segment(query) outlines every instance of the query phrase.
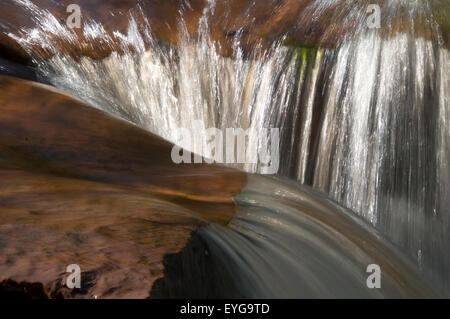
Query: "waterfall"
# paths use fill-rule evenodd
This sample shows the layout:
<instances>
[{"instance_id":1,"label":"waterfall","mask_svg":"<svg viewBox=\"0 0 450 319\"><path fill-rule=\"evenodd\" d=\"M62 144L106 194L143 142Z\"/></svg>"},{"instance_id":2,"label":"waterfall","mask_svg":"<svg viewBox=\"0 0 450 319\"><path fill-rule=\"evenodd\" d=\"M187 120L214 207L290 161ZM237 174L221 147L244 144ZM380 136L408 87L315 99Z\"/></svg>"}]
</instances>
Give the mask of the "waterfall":
<instances>
[{"instance_id":1,"label":"waterfall","mask_svg":"<svg viewBox=\"0 0 450 319\"><path fill-rule=\"evenodd\" d=\"M214 13L214 1L210 1L200 21L199 34L194 38L181 31L178 48L153 38L150 24L140 25L134 17L130 17L128 34L114 33L115 38L120 41L123 53L114 53L101 61L85 57L78 59L54 51L55 55L47 61L35 59L38 71L55 86L83 99L94 106L130 121L175 143L179 143L178 128L185 127L197 132L199 127L191 127L195 120L201 120L206 128L251 128L261 133L266 128L280 128L280 174L321 191L369 222L413 258L424 273L433 283L450 293L450 168L450 78L450 54L443 44L439 28L434 19L431 1L385 0L382 9L383 28L366 28L366 7L364 2L357 4L353 1L322 0L312 2L299 16L297 27L301 30L313 26L323 19L354 22L354 30L340 40L336 48L284 45L282 40L267 50L255 47L249 56L243 52L239 30L235 37L232 57L223 57L217 53L216 44L209 39L208 22ZM74 41L71 34L46 12L40 10L27 0L16 0L34 13L41 29L21 30L21 36L10 34L27 50L37 41L51 42L50 33L66 41ZM112 38L94 21L86 21L83 31L91 37L108 45ZM263 201L260 214L253 214L246 219L258 224L269 202ZM224 241L232 241L216 227L208 231ZM261 165L248 164L238 167L257 174ZM336 31L334 25L323 36L324 40ZM255 151L264 146L258 141L249 141L257 145ZM250 245L250 242L235 242L235 245ZM299 221L291 218L292 228Z\"/></svg>"}]
</instances>

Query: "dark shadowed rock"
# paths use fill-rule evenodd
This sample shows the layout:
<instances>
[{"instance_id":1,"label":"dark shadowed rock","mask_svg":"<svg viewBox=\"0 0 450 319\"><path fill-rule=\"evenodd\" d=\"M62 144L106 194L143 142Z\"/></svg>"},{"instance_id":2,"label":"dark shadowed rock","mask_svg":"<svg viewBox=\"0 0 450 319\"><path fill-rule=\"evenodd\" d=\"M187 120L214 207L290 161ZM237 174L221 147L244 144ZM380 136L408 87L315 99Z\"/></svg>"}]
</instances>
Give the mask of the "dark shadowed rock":
<instances>
[{"instance_id":1,"label":"dark shadowed rock","mask_svg":"<svg viewBox=\"0 0 450 319\"><path fill-rule=\"evenodd\" d=\"M194 299L203 299L208 298L213 299L248 298L248 296L243 295L232 276L234 275L228 271L226 266L219 264L217 259L212 258L207 243L195 232L189 240L185 248L179 253L166 255L164 259L164 276L155 282L150 293L150 298L156 299L171 298L181 299L185 298Z\"/></svg>"}]
</instances>

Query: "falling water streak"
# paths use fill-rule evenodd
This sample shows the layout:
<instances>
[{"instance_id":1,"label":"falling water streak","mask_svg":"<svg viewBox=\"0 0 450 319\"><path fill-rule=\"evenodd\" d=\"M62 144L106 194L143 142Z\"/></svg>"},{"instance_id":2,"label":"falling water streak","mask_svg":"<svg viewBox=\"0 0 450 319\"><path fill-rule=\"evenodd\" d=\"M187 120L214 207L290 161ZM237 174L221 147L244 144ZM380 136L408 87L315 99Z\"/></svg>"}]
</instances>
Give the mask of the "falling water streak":
<instances>
[{"instance_id":1,"label":"falling water streak","mask_svg":"<svg viewBox=\"0 0 450 319\"><path fill-rule=\"evenodd\" d=\"M355 35L345 38L336 50L275 46L266 52L255 50L251 58L244 58L237 35L234 45L234 55L231 59L219 56L208 35L208 18L213 9L214 1L205 10L198 38L192 39L185 30L180 36L179 49L152 39L150 25L139 26L134 18L130 18L128 34L114 33L114 37L121 40L124 54L113 53L101 62L84 57L78 61L57 52L51 60L37 62L39 70L58 87L80 97L96 107L117 115L178 144L177 128L185 127L198 132L200 128L191 126L194 120L201 120L206 128L215 127L223 130L230 127L254 128L261 133L264 127L279 127L281 131L281 161L280 174L291 177L325 192L340 203L364 217L418 260L437 285L442 285L449 293L450 241L449 234L450 162L449 51L441 47L441 36L432 16L428 1L387 1L383 9L385 28L379 30L366 30L366 7L331 1L313 1L298 20L306 25L313 22L302 20L312 15L315 20L322 18L331 9L335 18L357 21ZM34 7L26 0L20 0L34 13L40 29L22 30L20 36L10 35L28 50L40 40L53 50L50 33L73 43L72 35L47 12ZM94 21L87 21L83 30L108 44L111 39ZM396 31L396 17L406 11L409 34ZM432 23L426 25L436 42L420 36L425 18ZM249 164L241 167L250 172L259 172L258 165ZM257 155L257 150L246 155L251 163ZM249 144L261 146L260 141L252 140ZM128 48L129 44L135 49L132 53Z\"/></svg>"}]
</instances>

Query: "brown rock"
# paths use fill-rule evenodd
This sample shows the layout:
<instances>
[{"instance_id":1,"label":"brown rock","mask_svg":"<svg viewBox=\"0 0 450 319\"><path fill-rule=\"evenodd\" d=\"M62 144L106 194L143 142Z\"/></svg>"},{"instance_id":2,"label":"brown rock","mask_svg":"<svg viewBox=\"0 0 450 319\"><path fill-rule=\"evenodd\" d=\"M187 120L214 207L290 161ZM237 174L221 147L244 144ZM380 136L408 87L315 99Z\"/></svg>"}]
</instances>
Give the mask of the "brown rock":
<instances>
[{"instance_id":1,"label":"brown rock","mask_svg":"<svg viewBox=\"0 0 450 319\"><path fill-rule=\"evenodd\" d=\"M340 2L326 9L319 15L313 15L314 10L305 10L315 0L276 0L270 1L233 0L229 1L218 1L209 21L211 39L219 44L218 47L223 55L231 55L233 39L240 32L242 37L241 44L247 52L260 43L264 47L268 47L285 35L288 43L310 46L335 47L346 35L357 36L358 19L348 19L349 10L353 8L346 2ZM179 22L181 15L189 33L193 35L197 32L200 18L203 14L207 2L203 0L180 1L152 0L141 2L135 0L115 0L107 1L77 1L81 8L84 21L93 20L101 23L108 34L113 38L113 31L127 32L129 13L134 14L140 24L145 23L137 7L138 2L145 16L151 24L154 35L160 40L176 44L180 35ZM36 27L36 22L30 14L12 0L3 0L0 15L0 47L3 57L9 57L22 62L30 59L30 52L26 52L14 41L7 36L9 32L20 36L20 29ZM66 52L73 56L88 56L94 58L102 58L109 55L112 50L121 51L115 42L107 44L85 39L80 29L75 29L78 39L73 44L57 39L52 40L59 52ZM382 26L387 35L400 31L409 32L413 29L416 35L436 40L426 15L414 19L412 28L410 18L402 12L393 12L395 17L391 22L392 26L386 27L386 20ZM450 33L449 8L445 1L432 1L432 12L441 29L445 46L450 47ZM31 0L41 9L49 10L63 26L68 15L66 8L73 0L62 0L56 3L50 0ZM386 0L357 0L354 5L364 15L366 9L369 4L378 3L382 8ZM35 58L47 58L53 54L39 44L32 48L31 55Z\"/></svg>"},{"instance_id":2,"label":"brown rock","mask_svg":"<svg viewBox=\"0 0 450 319\"><path fill-rule=\"evenodd\" d=\"M165 255L179 252L186 244L192 231L211 222L226 224L235 213L231 196L240 190L245 182L245 174L228 168L213 165L175 164L171 161L171 144L122 120L110 116L46 86L7 77L0 77L0 278L1 286L22 290L30 284L42 284L44 293L49 297L112 298L147 297L154 281L163 275L163 259ZM71 264L79 264L82 272L83 290L70 290L65 287L66 267Z\"/></svg>"}]
</instances>

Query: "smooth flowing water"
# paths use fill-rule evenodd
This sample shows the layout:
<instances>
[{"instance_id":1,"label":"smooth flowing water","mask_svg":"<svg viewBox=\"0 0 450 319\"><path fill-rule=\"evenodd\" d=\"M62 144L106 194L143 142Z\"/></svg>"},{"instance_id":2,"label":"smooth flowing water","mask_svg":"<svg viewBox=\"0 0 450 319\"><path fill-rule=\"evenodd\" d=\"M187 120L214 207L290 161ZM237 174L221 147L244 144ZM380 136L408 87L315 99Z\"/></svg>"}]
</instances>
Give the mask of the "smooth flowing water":
<instances>
[{"instance_id":1,"label":"smooth flowing water","mask_svg":"<svg viewBox=\"0 0 450 319\"><path fill-rule=\"evenodd\" d=\"M236 198L238 213L227 228L213 225L201 230L201 236L206 239L212 256L231 273L230 277L236 281L246 297L262 298L411 298L436 296L436 292L425 283L412 259L408 258L368 224L321 193L309 187L299 185L292 181L250 175L248 184ZM367 282L368 275L367 267L374 264L379 265L382 270L381 289L368 289Z\"/></svg>"},{"instance_id":2,"label":"smooth flowing water","mask_svg":"<svg viewBox=\"0 0 450 319\"><path fill-rule=\"evenodd\" d=\"M75 59L57 52L51 60L35 62L40 73L54 85L85 100L94 106L121 117L176 143L180 143L179 128L184 127L199 133L202 128L193 126L194 120L201 120L206 128L251 128L261 133L266 128L280 128L280 174L321 191L365 219L413 258L426 277L436 286L450 294L450 77L450 54L443 44L442 36L431 9L437 1L385 0L382 6L382 28L367 28L367 6L351 1L314 1L299 15L298 24L303 27L326 18L354 22L354 29L340 40L335 49L286 46L277 41L269 50L255 48L249 57L241 48L239 31L235 38L232 57L223 57L217 53L215 45L209 38L208 20L214 17L214 1L210 1L201 18L198 37L193 38L181 31L178 48L152 38L151 25L140 25L130 16L128 34L114 33L115 39L121 41L124 53L113 53L103 60ZM251 279L262 284L263 273L283 271L268 264L278 259L296 260L309 251L318 258L301 271L295 261L288 272L291 277L299 273L304 277L313 268L326 277L329 268L320 268L318 259L328 260L337 267L339 262L321 254L322 246L309 237L305 241L312 246L302 246L302 214L296 214L279 201L264 199L261 204L245 210L245 218L239 217L230 226L231 230L214 227L205 230L205 236L214 239L222 249L242 252L241 267L251 269L261 280ZM47 12L40 9L27 0L15 0L18 4L31 11L42 28L21 31L21 36L10 34L28 50L38 41L52 49L50 34L69 42L74 41L73 34ZM95 21L86 21L83 30L85 36L107 43L112 40ZM248 143L257 146L245 156L250 164L255 159L260 148L267 147L257 139ZM283 296L282 288L261 287L256 291L267 291L267 296ZM325 291L323 286L308 287L304 282L305 296ZM273 241L261 236L254 240L247 238L265 231L268 222ZM241 167L249 172L258 173L261 165L248 164ZM282 221L278 215L265 215L282 209L290 217ZM280 286L290 287L288 276L279 278ZM357 294L359 288L349 288L349 295ZM284 232L292 232L290 239L280 236ZM233 229L245 235L245 239L237 236ZM353 276L362 275L356 271ZM341 283L331 285L337 288Z\"/></svg>"}]
</instances>

